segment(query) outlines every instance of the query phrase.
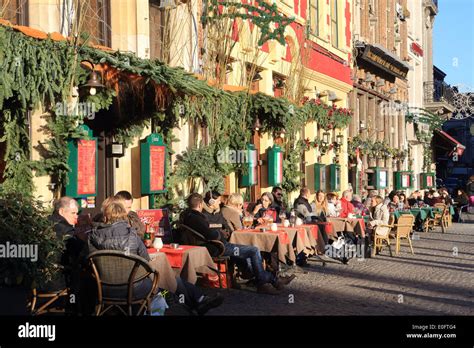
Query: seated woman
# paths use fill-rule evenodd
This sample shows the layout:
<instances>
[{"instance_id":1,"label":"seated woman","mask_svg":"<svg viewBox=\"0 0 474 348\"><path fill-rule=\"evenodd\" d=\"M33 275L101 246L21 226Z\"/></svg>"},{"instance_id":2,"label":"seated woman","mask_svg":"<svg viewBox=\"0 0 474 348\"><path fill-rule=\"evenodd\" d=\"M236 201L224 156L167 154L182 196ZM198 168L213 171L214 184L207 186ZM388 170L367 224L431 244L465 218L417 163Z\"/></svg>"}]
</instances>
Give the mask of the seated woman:
<instances>
[{"instance_id":1,"label":"seated woman","mask_svg":"<svg viewBox=\"0 0 474 348\"><path fill-rule=\"evenodd\" d=\"M315 200L313 203L313 213L317 216L326 217L328 213L328 203L326 198L326 194L321 190L317 190Z\"/></svg>"},{"instance_id":2,"label":"seated woman","mask_svg":"<svg viewBox=\"0 0 474 348\"><path fill-rule=\"evenodd\" d=\"M416 205L418 205L423 204L423 200L421 197L421 192L417 190L410 195L410 196L407 201L409 206L412 207Z\"/></svg>"},{"instance_id":3,"label":"seated woman","mask_svg":"<svg viewBox=\"0 0 474 348\"><path fill-rule=\"evenodd\" d=\"M353 195L353 198L351 202L353 205L355 209L356 214L359 214L363 216L368 215L369 215L369 211L367 207L362 203L362 200L360 196L358 195Z\"/></svg>"},{"instance_id":4,"label":"seated woman","mask_svg":"<svg viewBox=\"0 0 474 348\"><path fill-rule=\"evenodd\" d=\"M328 207L328 212L327 217L338 217L341 210L341 205L337 198L336 194L332 193L328 193L327 195Z\"/></svg>"},{"instance_id":5,"label":"seated woman","mask_svg":"<svg viewBox=\"0 0 474 348\"><path fill-rule=\"evenodd\" d=\"M410 206L406 197L405 192L404 194L403 192L398 195L399 197L399 207L401 207L403 209L410 209Z\"/></svg>"},{"instance_id":6,"label":"seated woman","mask_svg":"<svg viewBox=\"0 0 474 348\"><path fill-rule=\"evenodd\" d=\"M254 221L254 225L256 225L264 223L264 216L271 216L275 222L277 218L276 214L276 210L272 209L271 206L273 203L273 195L268 192L264 192L261 196L260 200L258 201L253 210Z\"/></svg>"},{"instance_id":7,"label":"seated woman","mask_svg":"<svg viewBox=\"0 0 474 348\"><path fill-rule=\"evenodd\" d=\"M444 198L437 192L435 191L432 196L431 202L430 204L431 206L435 206L437 204L446 204L446 202Z\"/></svg>"},{"instance_id":8,"label":"seated woman","mask_svg":"<svg viewBox=\"0 0 474 348\"><path fill-rule=\"evenodd\" d=\"M231 231L242 229L242 220L243 199L242 195L238 194L239 193L234 193L229 196L226 204L221 210L223 216L227 222L227 224Z\"/></svg>"},{"instance_id":9,"label":"seated woman","mask_svg":"<svg viewBox=\"0 0 474 348\"><path fill-rule=\"evenodd\" d=\"M400 202L400 198L397 193L396 195L395 193L391 199L390 203L388 203L387 207L390 212L392 212L399 209L400 208L399 204Z\"/></svg>"},{"instance_id":10,"label":"seated woman","mask_svg":"<svg viewBox=\"0 0 474 348\"><path fill-rule=\"evenodd\" d=\"M453 200L456 206L456 212L455 210L456 215L455 217L456 221L459 221L460 211L461 213L461 208L464 206L468 206L469 204L469 198L465 191L461 189L457 189L455 198Z\"/></svg>"},{"instance_id":11,"label":"seated woman","mask_svg":"<svg viewBox=\"0 0 474 348\"><path fill-rule=\"evenodd\" d=\"M371 218L368 224L369 226L369 231L373 231L377 225L381 225L383 224L387 225L389 221L390 215L389 211L386 205L383 204L384 200L381 196L376 196L372 201L372 207Z\"/></svg>"},{"instance_id":12,"label":"seated woman","mask_svg":"<svg viewBox=\"0 0 474 348\"><path fill-rule=\"evenodd\" d=\"M89 236L89 251L93 252L97 250L115 250L126 251L132 254L139 255L147 261L151 261L143 242L138 235L136 229L129 226L128 215L126 210L123 204L123 200L112 196L104 201L101 208L103 216L103 222L97 223ZM212 297L206 296L195 286L177 277L177 286L176 295L184 295L185 302L192 310L196 310L198 314L202 315L212 308L219 306L223 302L223 298L219 296ZM135 292L140 293L147 293L150 289L152 285L150 278L146 279L136 284ZM126 289L124 289L124 294L126 294Z\"/></svg>"}]
</instances>

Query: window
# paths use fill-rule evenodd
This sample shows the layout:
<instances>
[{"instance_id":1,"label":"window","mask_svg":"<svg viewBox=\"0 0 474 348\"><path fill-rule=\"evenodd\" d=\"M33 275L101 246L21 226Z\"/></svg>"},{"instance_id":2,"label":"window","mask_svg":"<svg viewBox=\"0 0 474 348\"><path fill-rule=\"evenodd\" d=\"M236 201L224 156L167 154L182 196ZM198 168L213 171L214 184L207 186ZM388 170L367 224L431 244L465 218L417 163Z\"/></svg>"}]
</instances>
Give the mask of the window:
<instances>
[{"instance_id":1,"label":"window","mask_svg":"<svg viewBox=\"0 0 474 348\"><path fill-rule=\"evenodd\" d=\"M164 49L165 41L165 21L165 13L164 8L160 7L160 0L150 0L149 5L150 31L150 59L158 59L165 62L169 61L167 54L164 53L170 50Z\"/></svg>"},{"instance_id":2,"label":"window","mask_svg":"<svg viewBox=\"0 0 474 348\"><path fill-rule=\"evenodd\" d=\"M81 2L81 10L84 11L84 24L82 30L90 35L89 43L111 47L110 28L110 0L87 0L89 1L84 1L85 5Z\"/></svg>"},{"instance_id":3,"label":"window","mask_svg":"<svg viewBox=\"0 0 474 348\"><path fill-rule=\"evenodd\" d=\"M338 30L338 13L337 0L332 0L331 3L331 37L332 45L335 47L339 47Z\"/></svg>"},{"instance_id":4,"label":"window","mask_svg":"<svg viewBox=\"0 0 474 348\"><path fill-rule=\"evenodd\" d=\"M28 0L0 0L0 18L5 19L16 25L28 25Z\"/></svg>"},{"instance_id":5,"label":"window","mask_svg":"<svg viewBox=\"0 0 474 348\"><path fill-rule=\"evenodd\" d=\"M318 36L319 34L319 7L319 3L318 5L319 0L310 0L310 16L309 20L310 24L310 30L313 35Z\"/></svg>"}]
</instances>

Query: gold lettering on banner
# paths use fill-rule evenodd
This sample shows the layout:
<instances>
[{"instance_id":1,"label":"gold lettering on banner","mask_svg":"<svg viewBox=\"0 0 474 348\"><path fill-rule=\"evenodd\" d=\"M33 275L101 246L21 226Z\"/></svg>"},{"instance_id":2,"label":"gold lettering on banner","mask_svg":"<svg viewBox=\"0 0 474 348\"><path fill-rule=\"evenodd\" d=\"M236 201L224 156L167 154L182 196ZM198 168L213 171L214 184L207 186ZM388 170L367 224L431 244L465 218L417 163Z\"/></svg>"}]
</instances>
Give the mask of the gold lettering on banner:
<instances>
[{"instance_id":1,"label":"gold lettering on banner","mask_svg":"<svg viewBox=\"0 0 474 348\"><path fill-rule=\"evenodd\" d=\"M406 72L401 70L389 62L378 55L371 51L367 51L366 58L374 62L397 75L401 76L406 79L407 74Z\"/></svg>"}]
</instances>

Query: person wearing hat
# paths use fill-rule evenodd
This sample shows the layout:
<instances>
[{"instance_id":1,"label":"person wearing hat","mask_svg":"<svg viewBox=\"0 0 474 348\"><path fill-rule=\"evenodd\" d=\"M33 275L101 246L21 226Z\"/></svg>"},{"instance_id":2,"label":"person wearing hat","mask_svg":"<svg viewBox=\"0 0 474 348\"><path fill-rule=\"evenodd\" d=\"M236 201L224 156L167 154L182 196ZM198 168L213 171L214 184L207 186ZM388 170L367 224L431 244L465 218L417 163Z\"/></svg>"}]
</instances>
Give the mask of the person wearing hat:
<instances>
[{"instance_id":1,"label":"person wearing hat","mask_svg":"<svg viewBox=\"0 0 474 348\"><path fill-rule=\"evenodd\" d=\"M433 199L432 197L430 206L435 206L435 204L441 203L445 204L445 200L444 199L438 192L434 192L433 195Z\"/></svg>"}]
</instances>

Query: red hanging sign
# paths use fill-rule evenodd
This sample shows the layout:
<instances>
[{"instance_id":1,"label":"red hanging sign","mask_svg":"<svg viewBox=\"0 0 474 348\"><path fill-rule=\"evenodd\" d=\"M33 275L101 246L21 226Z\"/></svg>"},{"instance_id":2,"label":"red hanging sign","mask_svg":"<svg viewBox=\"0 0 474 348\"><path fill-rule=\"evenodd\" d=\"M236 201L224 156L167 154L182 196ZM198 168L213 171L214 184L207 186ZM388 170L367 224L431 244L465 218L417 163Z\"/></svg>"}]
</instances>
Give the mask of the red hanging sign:
<instances>
[{"instance_id":1,"label":"red hanging sign","mask_svg":"<svg viewBox=\"0 0 474 348\"><path fill-rule=\"evenodd\" d=\"M155 191L164 190L165 168L165 157L166 151L165 146L159 146L151 145L150 148L150 190Z\"/></svg>"},{"instance_id":2,"label":"red hanging sign","mask_svg":"<svg viewBox=\"0 0 474 348\"><path fill-rule=\"evenodd\" d=\"M79 195L96 194L96 140L79 140L78 143L77 181L77 194Z\"/></svg>"}]
</instances>

